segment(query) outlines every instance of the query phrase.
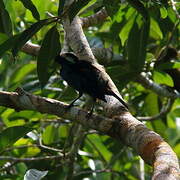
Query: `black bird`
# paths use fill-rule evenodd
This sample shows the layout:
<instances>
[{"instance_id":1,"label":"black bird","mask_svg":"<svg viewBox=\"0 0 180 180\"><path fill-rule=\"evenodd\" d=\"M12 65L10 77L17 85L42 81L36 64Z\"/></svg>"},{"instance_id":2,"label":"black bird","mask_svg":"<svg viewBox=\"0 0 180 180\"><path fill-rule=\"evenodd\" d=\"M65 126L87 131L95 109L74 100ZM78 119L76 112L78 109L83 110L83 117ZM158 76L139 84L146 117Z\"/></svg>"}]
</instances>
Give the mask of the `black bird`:
<instances>
[{"instance_id":1,"label":"black bird","mask_svg":"<svg viewBox=\"0 0 180 180\"><path fill-rule=\"evenodd\" d=\"M113 91L109 84L109 80L102 74L100 68L99 70L98 66L93 63L83 60L79 60L77 56L73 53L63 53L65 54L58 55L55 59L55 61L59 63L61 66L60 76L68 83L68 85L72 87L79 92L79 96L74 100L72 102L69 106L69 107L73 106L74 102L81 97L84 93L89 95L93 98L94 102L98 99L103 100L101 101L107 102L106 98L105 100L105 95L111 95L118 99L122 105L126 107L128 110L128 107L121 97L120 97L114 92ZM93 105L90 114L93 112L94 104Z\"/></svg>"}]
</instances>

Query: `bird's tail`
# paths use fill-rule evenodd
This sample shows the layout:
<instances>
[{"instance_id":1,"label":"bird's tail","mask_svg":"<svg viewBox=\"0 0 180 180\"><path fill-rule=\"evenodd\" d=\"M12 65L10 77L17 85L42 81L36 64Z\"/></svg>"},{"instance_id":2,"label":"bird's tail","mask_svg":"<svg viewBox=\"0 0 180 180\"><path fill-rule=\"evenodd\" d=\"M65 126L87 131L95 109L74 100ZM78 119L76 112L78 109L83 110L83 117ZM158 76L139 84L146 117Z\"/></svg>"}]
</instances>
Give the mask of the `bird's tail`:
<instances>
[{"instance_id":1,"label":"bird's tail","mask_svg":"<svg viewBox=\"0 0 180 180\"><path fill-rule=\"evenodd\" d=\"M128 105L127 104L123 99L113 92L112 95L113 96L120 101L120 103L128 109L129 109Z\"/></svg>"}]
</instances>

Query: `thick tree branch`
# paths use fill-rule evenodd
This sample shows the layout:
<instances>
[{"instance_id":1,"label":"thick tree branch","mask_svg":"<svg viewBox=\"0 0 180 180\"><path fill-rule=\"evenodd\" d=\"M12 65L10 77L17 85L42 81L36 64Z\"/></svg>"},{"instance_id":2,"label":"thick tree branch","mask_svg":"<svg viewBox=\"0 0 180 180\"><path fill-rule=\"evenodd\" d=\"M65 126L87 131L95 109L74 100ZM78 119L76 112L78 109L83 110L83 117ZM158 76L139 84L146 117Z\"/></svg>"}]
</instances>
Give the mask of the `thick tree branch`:
<instances>
[{"instance_id":1,"label":"thick tree branch","mask_svg":"<svg viewBox=\"0 0 180 180\"><path fill-rule=\"evenodd\" d=\"M95 14L94 14L91 16L89 16L85 18L81 18L82 26L84 28L85 28L95 25L99 24L100 22L104 22L104 21L108 16L107 12L106 12L105 8L102 8L102 9Z\"/></svg>"},{"instance_id":2,"label":"thick tree branch","mask_svg":"<svg viewBox=\"0 0 180 180\"><path fill-rule=\"evenodd\" d=\"M75 120L79 122L83 125L89 128L94 129L108 135L112 136L118 140L123 141L127 145L131 147L148 163L154 166L154 180L157 177L166 175L166 178L163 180L173 180L167 178L169 176L178 179L179 166L177 158L175 154L167 143L156 133L146 128L144 124L135 119L129 112L124 112L120 115L112 119L107 118L93 114L90 119L87 116L87 112L77 108L73 107L67 113L66 109L67 105L63 103L56 100L46 98L33 95L25 92L20 89L19 88L18 92L6 92L0 91L0 106L10 107L19 110L34 110L43 113L53 114L62 117L72 120ZM19 160L8 157L7 157L7 160Z\"/></svg>"}]
</instances>

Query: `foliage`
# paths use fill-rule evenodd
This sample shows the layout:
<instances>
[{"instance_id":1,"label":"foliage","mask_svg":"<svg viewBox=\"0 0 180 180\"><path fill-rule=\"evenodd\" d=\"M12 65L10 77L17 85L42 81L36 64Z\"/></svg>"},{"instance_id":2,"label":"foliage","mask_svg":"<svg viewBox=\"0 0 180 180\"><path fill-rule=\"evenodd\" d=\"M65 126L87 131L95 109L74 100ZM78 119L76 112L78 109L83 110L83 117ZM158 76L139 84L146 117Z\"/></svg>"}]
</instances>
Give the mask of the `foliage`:
<instances>
[{"instance_id":1,"label":"foliage","mask_svg":"<svg viewBox=\"0 0 180 180\"><path fill-rule=\"evenodd\" d=\"M177 15L170 3L163 1L134 1L128 0L122 3L118 2L109 4L110 1L103 0L97 9L87 9L90 5L97 2L97 0L85 1L78 0L72 4L68 12L71 20L80 11L81 18L93 14L102 7L105 6L110 16L107 20L96 25L96 28L89 27L85 32L90 44L94 42L93 46L97 47L96 44L103 44L105 48L111 47L114 54L123 54L125 60L123 62L119 61L113 61L107 64L105 61L107 71L125 98L131 105L134 116L151 116L159 113L161 108L166 103L167 98L161 97L133 81L142 70L148 74L152 75L154 82L168 86L173 87L173 78L161 69L153 69L152 65L163 47L171 44L174 48L179 49L179 29ZM53 58L60 50L64 34L60 25L56 17L48 17L46 12L49 12L55 16L62 15L62 10L64 5L64 1L38 0L21 0L17 1L13 0L5 0L0 2L0 89L4 91L13 91L20 86L27 91L42 96L52 98L69 103L76 97L75 91L67 86L52 69L53 65ZM0 107L0 120L1 125L0 142L0 153L4 156L10 156L19 158L34 157L41 157L59 155L55 149L60 149L68 152L71 148L71 142L75 141L76 124L65 120L59 119L55 116L31 111L16 112L15 110ZM135 180L140 179L140 158L136 153L109 137L88 130L80 147L74 167L75 169L75 175L74 179L81 179L85 178L94 179L124 179ZM0 176L4 179L22 179L28 169L48 170L48 173L44 179L64 179L69 171L69 166L68 162L54 159L49 161L40 161L21 162L15 161L12 171L8 169L0 169ZM179 126L180 108L180 100L176 99L170 112L165 116L157 120L150 122L145 122L147 126L161 135L173 148L176 153L180 156L180 147L179 143L180 135ZM19 51L24 44L29 40L34 43L42 45L38 57L34 57ZM147 165L145 165L145 178L150 179L152 169ZM168 65L168 69L175 69L179 68L179 61L175 61ZM44 145L55 148L49 149L38 145L41 140ZM2 168L8 161L4 160L0 162ZM83 106L84 98L78 103ZM102 113L101 109L97 108L97 113Z\"/></svg>"}]
</instances>

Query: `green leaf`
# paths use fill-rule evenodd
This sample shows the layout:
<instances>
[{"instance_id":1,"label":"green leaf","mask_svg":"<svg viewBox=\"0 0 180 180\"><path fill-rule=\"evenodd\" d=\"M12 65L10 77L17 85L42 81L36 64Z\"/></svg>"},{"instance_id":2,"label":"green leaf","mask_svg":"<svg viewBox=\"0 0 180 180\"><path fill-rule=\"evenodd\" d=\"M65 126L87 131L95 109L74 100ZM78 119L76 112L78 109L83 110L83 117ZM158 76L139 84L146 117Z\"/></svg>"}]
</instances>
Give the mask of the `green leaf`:
<instances>
[{"instance_id":1,"label":"green leaf","mask_svg":"<svg viewBox=\"0 0 180 180\"><path fill-rule=\"evenodd\" d=\"M153 38L158 40L163 38L163 35L159 26L157 22L158 21L155 21L152 17L150 23L151 24L150 27L150 36L153 37Z\"/></svg>"},{"instance_id":2,"label":"green leaf","mask_svg":"<svg viewBox=\"0 0 180 180\"><path fill-rule=\"evenodd\" d=\"M65 3L66 0L59 0L58 13L59 17L63 12Z\"/></svg>"},{"instance_id":3,"label":"green leaf","mask_svg":"<svg viewBox=\"0 0 180 180\"><path fill-rule=\"evenodd\" d=\"M7 51L11 49L12 49L12 48L16 43L17 40L19 36L19 34L14 36L13 36L8 39L1 44L0 45L0 56L1 58L3 54Z\"/></svg>"},{"instance_id":4,"label":"green leaf","mask_svg":"<svg viewBox=\"0 0 180 180\"><path fill-rule=\"evenodd\" d=\"M113 18L118 11L120 7L120 1L118 0L112 0L114 1L107 0L103 0L103 3L108 13L108 16L109 14L112 19L113 19Z\"/></svg>"},{"instance_id":5,"label":"green leaf","mask_svg":"<svg viewBox=\"0 0 180 180\"><path fill-rule=\"evenodd\" d=\"M48 145L53 143L54 141L55 136L56 132L56 128L52 125L48 125L42 135L42 137L44 144Z\"/></svg>"},{"instance_id":6,"label":"green leaf","mask_svg":"<svg viewBox=\"0 0 180 180\"><path fill-rule=\"evenodd\" d=\"M73 19L76 15L77 15L80 10L90 2L90 0L77 0L76 2L75 0L69 8L68 12L70 20L71 23Z\"/></svg>"},{"instance_id":7,"label":"green leaf","mask_svg":"<svg viewBox=\"0 0 180 180\"><path fill-rule=\"evenodd\" d=\"M0 146L1 150L7 147L7 146L11 146L12 145L19 139L24 136L29 132L33 129L32 128L21 126L15 126L7 128L0 133Z\"/></svg>"},{"instance_id":8,"label":"green leaf","mask_svg":"<svg viewBox=\"0 0 180 180\"><path fill-rule=\"evenodd\" d=\"M111 158L112 154L105 145L100 137L101 136L95 135L89 135L88 137L91 143L91 145L95 146L98 151L102 153L101 154L106 161L109 161Z\"/></svg>"},{"instance_id":9,"label":"green leaf","mask_svg":"<svg viewBox=\"0 0 180 180\"><path fill-rule=\"evenodd\" d=\"M9 36L13 35L12 34L12 25L10 17L8 12L5 8L3 1L1 0L0 3L0 32L7 34Z\"/></svg>"},{"instance_id":10,"label":"green leaf","mask_svg":"<svg viewBox=\"0 0 180 180\"><path fill-rule=\"evenodd\" d=\"M8 36L6 34L2 33L0 33L0 44L1 44L7 40L8 38Z\"/></svg>"},{"instance_id":11,"label":"green leaf","mask_svg":"<svg viewBox=\"0 0 180 180\"><path fill-rule=\"evenodd\" d=\"M130 18L129 18L127 22L124 26L119 34L119 36L121 40L122 45L124 46L125 43L128 38L129 33L132 27L134 22L135 16Z\"/></svg>"},{"instance_id":12,"label":"green leaf","mask_svg":"<svg viewBox=\"0 0 180 180\"><path fill-rule=\"evenodd\" d=\"M129 65L132 72L137 72L137 73L141 72L142 69L145 63L146 57L146 47L149 34L149 31L150 21L143 21L141 25L137 26L139 25L135 22L129 34L129 36L127 44L127 49Z\"/></svg>"},{"instance_id":13,"label":"green leaf","mask_svg":"<svg viewBox=\"0 0 180 180\"><path fill-rule=\"evenodd\" d=\"M59 33L56 27L57 26L53 26L47 33L45 36L44 41L43 39L42 45L39 52L37 62L37 69L38 77L42 87L45 86L48 81L48 80L51 75L53 70L51 69L54 62L54 58L60 51L61 47L59 39Z\"/></svg>"},{"instance_id":14,"label":"green leaf","mask_svg":"<svg viewBox=\"0 0 180 180\"><path fill-rule=\"evenodd\" d=\"M35 70L36 66L36 64L30 63L25 65L21 67L23 68L18 68L17 70L13 75L11 81L13 83L18 83L24 79L27 75L28 74L34 70Z\"/></svg>"},{"instance_id":15,"label":"green leaf","mask_svg":"<svg viewBox=\"0 0 180 180\"><path fill-rule=\"evenodd\" d=\"M154 71L153 76L153 78L156 83L162 84L172 87L174 86L173 78L172 80L171 76L164 72L158 71Z\"/></svg>"},{"instance_id":16,"label":"green leaf","mask_svg":"<svg viewBox=\"0 0 180 180\"><path fill-rule=\"evenodd\" d=\"M166 8L165 7L161 7L160 10L161 18L165 19L166 18L168 14Z\"/></svg>"},{"instance_id":17,"label":"green leaf","mask_svg":"<svg viewBox=\"0 0 180 180\"><path fill-rule=\"evenodd\" d=\"M23 4L25 8L29 9L32 13L33 17L37 20L40 20L40 16L38 11L35 6L31 0L20 0Z\"/></svg>"},{"instance_id":18,"label":"green leaf","mask_svg":"<svg viewBox=\"0 0 180 180\"><path fill-rule=\"evenodd\" d=\"M51 21L48 19L44 19L46 20L41 20L37 22L32 25L27 29L20 34L19 35L17 39L16 40L15 46L13 47L12 52L14 56L16 56L18 51L19 51L26 42L36 33L46 24L50 23Z\"/></svg>"},{"instance_id":19,"label":"green leaf","mask_svg":"<svg viewBox=\"0 0 180 180\"><path fill-rule=\"evenodd\" d=\"M149 18L148 12L147 11L143 4L139 1L137 0L136 1L132 0L127 0L131 6L135 8L143 17L145 20L148 20Z\"/></svg>"}]
</instances>

